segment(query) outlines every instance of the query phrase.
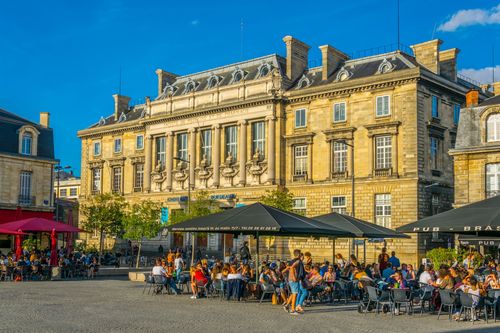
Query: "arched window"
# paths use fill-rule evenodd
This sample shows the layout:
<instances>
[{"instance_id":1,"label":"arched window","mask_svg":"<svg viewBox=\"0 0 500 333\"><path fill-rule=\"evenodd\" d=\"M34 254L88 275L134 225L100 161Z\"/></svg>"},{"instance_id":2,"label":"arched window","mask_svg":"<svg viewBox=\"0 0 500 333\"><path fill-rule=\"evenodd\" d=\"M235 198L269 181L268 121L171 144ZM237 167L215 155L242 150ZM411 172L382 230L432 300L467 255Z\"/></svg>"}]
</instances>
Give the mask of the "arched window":
<instances>
[{"instance_id":1,"label":"arched window","mask_svg":"<svg viewBox=\"0 0 500 333\"><path fill-rule=\"evenodd\" d=\"M236 71L233 75L233 83L237 83L240 82L243 78L243 72L240 70Z\"/></svg>"},{"instance_id":2,"label":"arched window","mask_svg":"<svg viewBox=\"0 0 500 333\"><path fill-rule=\"evenodd\" d=\"M376 74L380 74L387 73L391 72L395 67L392 63L390 63L385 57L384 59L379 66Z\"/></svg>"},{"instance_id":3,"label":"arched window","mask_svg":"<svg viewBox=\"0 0 500 333\"><path fill-rule=\"evenodd\" d=\"M209 89L213 88L217 86L219 82L218 78L215 76L213 76L209 78L208 83L208 89Z\"/></svg>"},{"instance_id":4,"label":"arched window","mask_svg":"<svg viewBox=\"0 0 500 333\"><path fill-rule=\"evenodd\" d=\"M195 83L192 81L190 81L186 83L185 89L184 93L189 93L194 91L195 89Z\"/></svg>"},{"instance_id":5,"label":"arched window","mask_svg":"<svg viewBox=\"0 0 500 333\"><path fill-rule=\"evenodd\" d=\"M270 68L268 64L263 64L260 68L259 73L259 77L263 77L267 76L270 72Z\"/></svg>"},{"instance_id":6,"label":"arched window","mask_svg":"<svg viewBox=\"0 0 500 333\"><path fill-rule=\"evenodd\" d=\"M496 113L491 115L487 118L486 130L487 132L487 141L489 142L500 141L500 113Z\"/></svg>"},{"instance_id":7,"label":"arched window","mask_svg":"<svg viewBox=\"0 0 500 333\"><path fill-rule=\"evenodd\" d=\"M343 67L339 70L339 71L336 78L336 81L344 81L350 78L352 74L348 70Z\"/></svg>"},{"instance_id":8,"label":"arched window","mask_svg":"<svg viewBox=\"0 0 500 333\"><path fill-rule=\"evenodd\" d=\"M31 133L29 132L25 132L22 137L22 143L21 150L21 154L26 155L32 155L32 147L33 137Z\"/></svg>"},{"instance_id":9,"label":"arched window","mask_svg":"<svg viewBox=\"0 0 500 333\"><path fill-rule=\"evenodd\" d=\"M296 89L308 88L306 87L310 86L311 82L308 77L307 78L304 74L299 81Z\"/></svg>"}]
</instances>

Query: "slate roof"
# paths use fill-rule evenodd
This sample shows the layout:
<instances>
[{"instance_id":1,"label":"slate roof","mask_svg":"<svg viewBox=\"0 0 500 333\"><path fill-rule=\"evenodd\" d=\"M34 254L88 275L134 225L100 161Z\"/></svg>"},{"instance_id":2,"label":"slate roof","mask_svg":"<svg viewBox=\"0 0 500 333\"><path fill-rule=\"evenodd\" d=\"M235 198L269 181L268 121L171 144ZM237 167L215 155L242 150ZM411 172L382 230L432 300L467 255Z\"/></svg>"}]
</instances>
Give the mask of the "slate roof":
<instances>
[{"instance_id":1,"label":"slate roof","mask_svg":"<svg viewBox=\"0 0 500 333\"><path fill-rule=\"evenodd\" d=\"M37 157L40 157L50 159L54 159L54 152L53 129L43 127L36 123L32 122L17 115L2 109L0 109L0 131L1 135L0 146L0 152L12 154L19 154L19 137L18 130L23 126L30 125L36 128L40 133L38 137L38 153Z\"/></svg>"},{"instance_id":2,"label":"slate roof","mask_svg":"<svg viewBox=\"0 0 500 333\"><path fill-rule=\"evenodd\" d=\"M137 105L132 107L125 113L125 117L126 117L125 121L131 121L139 119L143 117L144 115L145 107L142 103L141 105ZM120 119L115 120L114 115L114 114L111 115L105 118L103 116L99 122L94 124L90 126L90 128L94 128L102 126L115 124L120 122Z\"/></svg>"},{"instance_id":3,"label":"slate roof","mask_svg":"<svg viewBox=\"0 0 500 333\"><path fill-rule=\"evenodd\" d=\"M491 97L485 100L481 103L478 105L481 106L500 105L500 95L496 95L498 96Z\"/></svg>"}]
</instances>

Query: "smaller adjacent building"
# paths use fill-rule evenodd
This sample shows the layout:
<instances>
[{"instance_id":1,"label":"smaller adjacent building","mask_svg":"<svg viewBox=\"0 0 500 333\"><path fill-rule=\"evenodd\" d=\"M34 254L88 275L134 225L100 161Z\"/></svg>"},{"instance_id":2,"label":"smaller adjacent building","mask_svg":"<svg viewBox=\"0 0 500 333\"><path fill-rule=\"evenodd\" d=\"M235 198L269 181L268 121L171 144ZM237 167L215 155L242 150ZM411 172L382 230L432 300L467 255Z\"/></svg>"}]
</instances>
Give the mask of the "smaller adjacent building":
<instances>
[{"instance_id":1,"label":"smaller adjacent building","mask_svg":"<svg viewBox=\"0 0 500 333\"><path fill-rule=\"evenodd\" d=\"M79 194L80 196L80 191L81 179L73 174L73 172L68 172L60 171L55 173L54 178L54 193L57 198L73 200L78 200Z\"/></svg>"},{"instance_id":2,"label":"smaller adjacent building","mask_svg":"<svg viewBox=\"0 0 500 333\"><path fill-rule=\"evenodd\" d=\"M500 194L500 81L492 85L494 96L479 103L478 98L479 90L470 90L466 96L466 107L461 109L455 148L449 151L454 160L455 197L454 206L458 207ZM483 87L486 91L489 87Z\"/></svg>"}]
</instances>

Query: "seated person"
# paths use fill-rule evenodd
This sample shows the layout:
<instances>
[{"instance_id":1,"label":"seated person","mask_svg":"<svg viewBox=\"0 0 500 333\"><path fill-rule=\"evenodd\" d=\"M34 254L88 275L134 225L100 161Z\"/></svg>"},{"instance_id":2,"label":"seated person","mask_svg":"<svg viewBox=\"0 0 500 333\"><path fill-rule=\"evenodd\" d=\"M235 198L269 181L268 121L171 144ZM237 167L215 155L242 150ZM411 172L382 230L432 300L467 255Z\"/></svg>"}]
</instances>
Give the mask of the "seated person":
<instances>
[{"instance_id":1,"label":"seated person","mask_svg":"<svg viewBox=\"0 0 500 333\"><path fill-rule=\"evenodd\" d=\"M309 284L311 293L314 295L321 292L325 290L324 286L322 285L323 279L323 278L320 273L320 269L318 265L314 265L311 271L311 272L308 277Z\"/></svg>"},{"instance_id":2,"label":"seated person","mask_svg":"<svg viewBox=\"0 0 500 333\"><path fill-rule=\"evenodd\" d=\"M486 289L500 289L500 279L498 278L496 270L492 270L486 277L484 283L485 290Z\"/></svg>"},{"instance_id":3,"label":"seated person","mask_svg":"<svg viewBox=\"0 0 500 333\"><path fill-rule=\"evenodd\" d=\"M208 279L207 278L204 274L203 269L201 263L198 263L195 268L192 268L191 277L191 288L193 292L193 296L191 296L191 299L195 299L199 298L198 287L199 286L204 286L208 283Z\"/></svg>"},{"instance_id":4,"label":"seated person","mask_svg":"<svg viewBox=\"0 0 500 333\"><path fill-rule=\"evenodd\" d=\"M387 268L384 269L382 273L382 278L387 281L395 272L395 271L392 266L393 265L389 262L386 263Z\"/></svg>"},{"instance_id":5,"label":"seated person","mask_svg":"<svg viewBox=\"0 0 500 333\"><path fill-rule=\"evenodd\" d=\"M244 286L243 282L243 278L242 274L237 271L236 265L231 265L230 267L230 271L227 277L228 285L227 300L229 300L234 294L237 298L239 302L242 296Z\"/></svg>"},{"instance_id":6,"label":"seated person","mask_svg":"<svg viewBox=\"0 0 500 333\"><path fill-rule=\"evenodd\" d=\"M391 288L396 289L405 289L407 288L407 284L405 279L404 279L401 271L396 271L390 278L390 282Z\"/></svg>"},{"instance_id":7,"label":"seated person","mask_svg":"<svg viewBox=\"0 0 500 333\"><path fill-rule=\"evenodd\" d=\"M423 272L420 274L419 278L419 282L423 284L432 285L434 279L432 274L431 273L431 267L430 265L426 265Z\"/></svg>"}]
</instances>

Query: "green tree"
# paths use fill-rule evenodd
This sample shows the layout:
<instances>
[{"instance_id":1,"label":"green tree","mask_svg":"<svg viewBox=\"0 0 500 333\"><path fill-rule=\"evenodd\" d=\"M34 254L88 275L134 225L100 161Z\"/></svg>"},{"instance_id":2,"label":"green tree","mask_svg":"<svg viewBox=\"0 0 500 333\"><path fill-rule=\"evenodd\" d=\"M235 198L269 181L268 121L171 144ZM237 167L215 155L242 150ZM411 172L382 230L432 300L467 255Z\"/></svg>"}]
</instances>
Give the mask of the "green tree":
<instances>
[{"instance_id":1,"label":"green tree","mask_svg":"<svg viewBox=\"0 0 500 333\"><path fill-rule=\"evenodd\" d=\"M83 226L87 231L94 230L98 232L100 236L99 245L99 264L101 260L105 234L109 236L116 236L120 235L123 229L123 224L124 214L127 204L122 196L107 193L91 197L90 200L81 206L80 211L84 217Z\"/></svg>"},{"instance_id":2,"label":"green tree","mask_svg":"<svg viewBox=\"0 0 500 333\"><path fill-rule=\"evenodd\" d=\"M293 194L286 189L277 189L273 190L267 190L265 194L261 197L259 201L264 204L270 206L286 211L292 211L293 207Z\"/></svg>"},{"instance_id":3,"label":"green tree","mask_svg":"<svg viewBox=\"0 0 500 333\"><path fill-rule=\"evenodd\" d=\"M137 241L138 245L138 250L136 262L136 268L139 268L139 261L142 245L143 238L152 238L158 235L162 227L160 217L161 205L158 203L150 200L146 200L134 204L131 206L124 219L124 233L123 238Z\"/></svg>"},{"instance_id":4,"label":"green tree","mask_svg":"<svg viewBox=\"0 0 500 333\"><path fill-rule=\"evenodd\" d=\"M170 218L169 224L174 224L178 223L198 217L209 215L216 212L220 211L217 205L216 201L211 199L209 193L206 191L201 191L196 194L195 199L189 202L189 213L187 208L183 211L176 211Z\"/></svg>"},{"instance_id":5,"label":"green tree","mask_svg":"<svg viewBox=\"0 0 500 333\"><path fill-rule=\"evenodd\" d=\"M451 266L456 259L457 257L457 253L455 249L449 248L451 249L445 248L434 248L426 253L426 257L430 259L435 269L437 269L442 265L447 265Z\"/></svg>"}]
</instances>

